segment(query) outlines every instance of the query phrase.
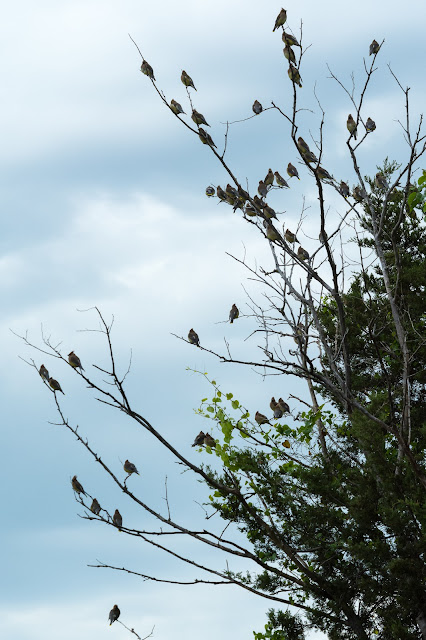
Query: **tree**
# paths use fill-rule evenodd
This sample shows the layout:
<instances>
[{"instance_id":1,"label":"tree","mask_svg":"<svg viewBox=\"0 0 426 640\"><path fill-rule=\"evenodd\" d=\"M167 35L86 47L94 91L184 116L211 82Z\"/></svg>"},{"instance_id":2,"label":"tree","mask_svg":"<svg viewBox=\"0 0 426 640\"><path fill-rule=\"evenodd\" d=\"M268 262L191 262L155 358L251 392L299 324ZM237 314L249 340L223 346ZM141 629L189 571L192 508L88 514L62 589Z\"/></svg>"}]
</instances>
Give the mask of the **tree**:
<instances>
[{"instance_id":1,"label":"tree","mask_svg":"<svg viewBox=\"0 0 426 640\"><path fill-rule=\"evenodd\" d=\"M264 288L264 299L250 301L256 334L262 336L261 358L257 361L234 359L230 344L222 354L208 349L191 328L186 341L226 362L256 367L266 375L292 375L307 383L308 397L296 399L305 409L297 414L280 398L271 400L272 418L245 408L246 401L223 391L214 379L210 381L213 398L203 398L198 412L212 425L196 439L196 446L212 456L212 464L197 464L170 443L135 407L125 391L126 376L117 365L111 337L112 325L97 311L111 360L108 368L96 366L100 378L90 376L48 339L36 349L70 365L99 396L99 400L127 415L171 452L183 468L205 483L211 493L208 513L218 512L226 525L222 531L202 526L190 528L141 500L128 484L129 474L122 480L63 413L55 384L49 379L62 426L68 427L126 496L162 523L156 532L134 529L112 515L112 508L93 508L92 495L74 488L88 520L99 520L160 549L211 576L209 580L196 577L193 582L231 583L276 603L280 610L269 612L265 633L257 633L255 638L302 639L309 626L326 632L331 640L357 638L410 639L426 637L426 609L423 524L426 477L424 466L425 400L424 396L425 324L424 294L426 239L423 211L424 174L415 184L413 174L425 149L421 117L412 131L408 92L395 78L405 97L406 121L402 126L409 153L403 165L385 160L373 178L362 175L358 150L375 129L375 123L364 115L363 106L381 46L375 40L370 47L371 62L364 61L365 79L360 91L348 90L330 70L351 101L347 145L357 183L352 189L342 179L337 180L322 166L325 114L319 102L320 124L309 145L300 134L303 47L292 37L285 22L277 26L286 46L291 104L289 110L274 103L265 109L254 104L254 119L272 110L289 128L294 154L318 193L319 245L311 256L298 242L303 229L303 210L297 230L280 228L277 214L266 202L272 191L286 189L286 181L270 169L254 192L225 161L230 122L227 126L223 150L220 154L203 115L194 109L191 86L197 85L185 71L182 75L194 127L186 121L178 102L169 102L156 82L154 70L142 56L141 71L148 77L163 103L217 159L232 185L206 189L206 195L215 196L263 235L271 251L272 270L250 265L245 257L241 262ZM222 551L225 557L249 560L253 569L247 573L206 565L178 553L167 541L174 535L185 535ZM328 199L340 198L341 212L337 226L330 229L327 219ZM349 234L358 253L356 269L350 266L345 254ZM291 161L288 166L289 181L297 179L298 169ZM137 574L148 580L162 580L156 576Z\"/></svg>"}]
</instances>

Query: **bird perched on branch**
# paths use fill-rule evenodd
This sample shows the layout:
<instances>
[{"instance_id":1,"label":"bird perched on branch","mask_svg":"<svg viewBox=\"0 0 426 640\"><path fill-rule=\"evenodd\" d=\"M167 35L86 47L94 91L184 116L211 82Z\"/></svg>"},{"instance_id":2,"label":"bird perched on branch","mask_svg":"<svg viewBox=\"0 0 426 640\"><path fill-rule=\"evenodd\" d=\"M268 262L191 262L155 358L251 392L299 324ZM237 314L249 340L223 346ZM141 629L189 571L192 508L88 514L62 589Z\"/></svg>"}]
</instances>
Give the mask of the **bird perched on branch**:
<instances>
[{"instance_id":1,"label":"bird perched on branch","mask_svg":"<svg viewBox=\"0 0 426 640\"><path fill-rule=\"evenodd\" d=\"M347 128L351 135L353 135L353 136L356 141L357 137L357 128L356 123L352 115L350 114L349 113L347 120Z\"/></svg>"},{"instance_id":2,"label":"bird perched on branch","mask_svg":"<svg viewBox=\"0 0 426 640\"><path fill-rule=\"evenodd\" d=\"M273 27L273 32L279 27L284 25L286 21L287 17L287 15L286 10L282 8L279 13L276 19L274 29Z\"/></svg>"},{"instance_id":3,"label":"bird perched on branch","mask_svg":"<svg viewBox=\"0 0 426 640\"><path fill-rule=\"evenodd\" d=\"M290 408L288 404L281 398L280 397L277 404L283 414L288 413L290 413Z\"/></svg>"},{"instance_id":4,"label":"bird perched on branch","mask_svg":"<svg viewBox=\"0 0 426 640\"><path fill-rule=\"evenodd\" d=\"M368 118L365 125L367 132L371 132L375 130L376 129L376 125L374 121L369 117Z\"/></svg>"},{"instance_id":5,"label":"bird perched on branch","mask_svg":"<svg viewBox=\"0 0 426 640\"><path fill-rule=\"evenodd\" d=\"M300 245L298 248L297 254L300 259L304 261L305 260L309 260L310 257L308 252L303 248Z\"/></svg>"},{"instance_id":6,"label":"bird perched on branch","mask_svg":"<svg viewBox=\"0 0 426 640\"><path fill-rule=\"evenodd\" d=\"M255 417L255 421L260 425L266 424L270 424L270 423L267 417L259 412L260 411L256 411Z\"/></svg>"},{"instance_id":7,"label":"bird perched on branch","mask_svg":"<svg viewBox=\"0 0 426 640\"><path fill-rule=\"evenodd\" d=\"M145 60L144 60L141 65L141 70L143 74L147 76L151 79L155 81L155 79L153 69L151 65Z\"/></svg>"},{"instance_id":8,"label":"bird perched on branch","mask_svg":"<svg viewBox=\"0 0 426 640\"><path fill-rule=\"evenodd\" d=\"M380 46L378 42L374 39L370 45L369 50L369 55L376 54L377 54L380 49Z\"/></svg>"},{"instance_id":9,"label":"bird perched on branch","mask_svg":"<svg viewBox=\"0 0 426 640\"><path fill-rule=\"evenodd\" d=\"M352 195L357 202L360 202L364 200L366 196L367 195L365 190L359 186L355 186L352 192Z\"/></svg>"},{"instance_id":10,"label":"bird perched on branch","mask_svg":"<svg viewBox=\"0 0 426 640\"><path fill-rule=\"evenodd\" d=\"M116 509L113 516L113 523L121 532L122 522L122 517L118 509Z\"/></svg>"},{"instance_id":11,"label":"bird perched on branch","mask_svg":"<svg viewBox=\"0 0 426 640\"><path fill-rule=\"evenodd\" d=\"M183 114L185 113L183 110L182 106L176 100L172 99L170 105L171 110L172 110L175 115Z\"/></svg>"},{"instance_id":12,"label":"bird perched on branch","mask_svg":"<svg viewBox=\"0 0 426 640\"><path fill-rule=\"evenodd\" d=\"M126 459L126 460L123 466L125 472L129 475L136 473L138 476L139 474L139 473L136 467L133 463Z\"/></svg>"},{"instance_id":13,"label":"bird perched on branch","mask_svg":"<svg viewBox=\"0 0 426 640\"><path fill-rule=\"evenodd\" d=\"M290 47L292 46L296 46L301 47L301 46L297 40L292 34L288 33L286 33L283 29L282 38L282 39L285 44Z\"/></svg>"},{"instance_id":14,"label":"bird perched on branch","mask_svg":"<svg viewBox=\"0 0 426 640\"><path fill-rule=\"evenodd\" d=\"M271 168L269 168L268 172L264 180L264 184L267 186L269 186L273 184L274 180L274 174Z\"/></svg>"},{"instance_id":15,"label":"bird perched on branch","mask_svg":"<svg viewBox=\"0 0 426 640\"><path fill-rule=\"evenodd\" d=\"M298 241L295 234L293 233L288 229L286 229L284 238L285 236L286 241L290 243L291 244L293 244Z\"/></svg>"},{"instance_id":16,"label":"bird perched on branch","mask_svg":"<svg viewBox=\"0 0 426 640\"><path fill-rule=\"evenodd\" d=\"M221 201L226 201L226 194L224 190L219 186L217 186L216 193L216 194Z\"/></svg>"},{"instance_id":17,"label":"bird perched on branch","mask_svg":"<svg viewBox=\"0 0 426 640\"><path fill-rule=\"evenodd\" d=\"M259 115L263 110L262 104L256 99L253 104L252 107L254 114Z\"/></svg>"},{"instance_id":18,"label":"bird perched on branch","mask_svg":"<svg viewBox=\"0 0 426 640\"><path fill-rule=\"evenodd\" d=\"M79 481L78 482L77 477L76 475L72 478L71 482L73 490L78 494L80 494L87 495L83 488L83 487Z\"/></svg>"},{"instance_id":19,"label":"bird perched on branch","mask_svg":"<svg viewBox=\"0 0 426 640\"><path fill-rule=\"evenodd\" d=\"M255 217L259 213L255 207L250 203L247 203L244 210L245 214L251 217Z\"/></svg>"},{"instance_id":20,"label":"bird perched on branch","mask_svg":"<svg viewBox=\"0 0 426 640\"><path fill-rule=\"evenodd\" d=\"M380 188L382 188L386 190L389 189L389 185L383 173L379 172L375 174L375 185Z\"/></svg>"},{"instance_id":21,"label":"bird perched on branch","mask_svg":"<svg viewBox=\"0 0 426 640\"><path fill-rule=\"evenodd\" d=\"M297 146L299 150L302 154L306 154L310 152L310 149L308 145L304 140L302 137L298 137L297 142Z\"/></svg>"},{"instance_id":22,"label":"bird perched on branch","mask_svg":"<svg viewBox=\"0 0 426 640\"><path fill-rule=\"evenodd\" d=\"M264 219L263 224L266 230L266 235L267 239L273 242L281 239L281 236L272 224L266 220L265 221Z\"/></svg>"},{"instance_id":23,"label":"bird perched on branch","mask_svg":"<svg viewBox=\"0 0 426 640\"><path fill-rule=\"evenodd\" d=\"M205 443L204 442L205 435L203 431L200 431L200 432L196 437L193 444L192 443L192 447L197 446L201 446Z\"/></svg>"},{"instance_id":24,"label":"bird perched on branch","mask_svg":"<svg viewBox=\"0 0 426 640\"><path fill-rule=\"evenodd\" d=\"M214 448L216 447L216 442L213 437L209 434L207 432L204 437L204 445Z\"/></svg>"},{"instance_id":25,"label":"bird perched on branch","mask_svg":"<svg viewBox=\"0 0 426 640\"><path fill-rule=\"evenodd\" d=\"M55 392L58 391L62 392L65 395L58 381L50 377L48 381L50 386Z\"/></svg>"},{"instance_id":26,"label":"bird perched on branch","mask_svg":"<svg viewBox=\"0 0 426 640\"><path fill-rule=\"evenodd\" d=\"M44 380L49 381L49 374L47 368L43 365L45 364L41 364L39 371L39 374Z\"/></svg>"},{"instance_id":27,"label":"bird perched on branch","mask_svg":"<svg viewBox=\"0 0 426 640\"><path fill-rule=\"evenodd\" d=\"M290 47L286 45L283 49L283 52L285 57L289 62L290 63L296 64L296 59L294 51Z\"/></svg>"},{"instance_id":28,"label":"bird perched on branch","mask_svg":"<svg viewBox=\"0 0 426 640\"><path fill-rule=\"evenodd\" d=\"M199 133L199 137L202 143L216 148L216 146L210 135L203 129L200 126L198 132Z\"/></svg>"},{"instance_id":29,"label":"bird perched on branch","mask_svg":"<svg viewBox=\"0 0 426 640\"><path fill-rule=\"evenodd\" d=\"M350 192L350 190L348 184L341 180L338 190L341 195L346 198L349 196Z\"/></svg>"},{"instance_id":30,"label":"bird perched on branch","mask_svg":"<svg viewBox=\"0 0 426 640\"><path fill-rule=\"evenodd\" d=\"M111 610L109 614L109 617L110 625L118 619L120 615L120 610L116 604L115 604Z\"/></svg>"},{"instance_id":31,"label":"bird perched on branch","mask_svg":"<svg viewBox=\"0 0 426 640\"><path fill-rule=\"evenodd\" d=\"M319 241L323 244L328 240L328 236L325 230L324 231L320 231L319 236Z\"/></svg>"},{"instance_id":32,"label":"bird perched on branch","mask_svg":"<svg viewBox=\"0 0 426 640\"><path fill-rule=\"evenodd\" d=\"M84 369L81 364L81 362L78 356L72 351L68 354L68 361L70 365L74 368L79 368L80 370L84 370Z\"/></svg>"},{"instance_id":33,"label":"bird perched on branch","mask_svg":"<svg viewBox=\"0 0 426 640\"><path fill-rule=\"evenodd\" d=\"M188 341L192 344L197 345L195 346L200 346L200 343L198 334L191 328L188 334Z\"/></svg>"},{"instance_id":34,"label":"bird perched on branch","mask_svg":"<svg viewBox=\"0 0 426 640\"><path fill-rule=\"evenodd\" d=\"M91 505L90 509L95 515L99 515L101 508L100 504L99 503L96 498L94 498Z\"/></svg>"},{"instance_id":35,"label":"bird perched on branch","mask_svg":"<svg viewBox=\"0 0 426 640\"><path fill-rule=\"evenodd\" d=\"M282 417L283 413L279 406L274 397L271 398L270 407L273 412L273 415L274 419L279 419Z\"/></svg>"},{"instance_id":36,"label":"bird perched on branch","mask_svg":"<svg viewBox=\"0 0 426 640\"><path fill-rule=\"evenodd\" d=\"M261 197L266 197L268 192L268 189L263 180L260 180L259 183L258 188L258 192Z\"/></svg>"},{"instance_id":37,"label":"bird perched on branch","mask_svg":"<svg viewBox=\"0 0 426 640\"><path fill-rule=\"evenodd\" d=\"M226 195L230 196L231 197L236 198L238 197L238 193L236 189L231 185L228 183L225 190Z\"/></svg>"},{"instance_id":38,"label":"bird perched on branch","mask_svg":"<svg viewBox=\"0 0 426 640\"><path fill-rule=\"evenodd\" d=\"M279 187L285 188L289 188L289 186L286 180L280 175L278 171L275 171L274 174L276 182Z\"/></svg>"},{"instance_id":39,"label":"bird perched on branch","mask_svg":"<svg viewBox=\"0 0 426 640\"><path fill-rule=\"evenodd\" d=\"M215 195L216 191L214 187L210 186L208 186L205 191L206 195L209 197L211 197Z\"/></svg>"},{"instance_id":40,"label":"bird perched on branch","mask_svg":"<svg viewBox=\"0 0 426 640\"><path fill-rule=\"evenodd\" d=\"M266 204L263 208L263 213L266 219L269 220L273 218L278 219L275 211L273 208Z\"/></svg>"},{"instance_id":41,"label":"bird perched on branch","mask_svg":"<svg viewBox=\"0 0 426 640\"><path fill-rule=\"evenodd\" d=\"M327 170L320 166L318 166L317 170L317 174L320 180L329 180L334 181L333 177L329 174Z\"/></svg>"},{"instance_id":42,"label":"bird perched on branch","mask_svg":"<svg viewBox=\"0 0 426 640\"><path fill-rule=\"evenodd\" d=\"M231 324L233 323L233 321L239 317L239 311L235 303L234 303L231 308L229 315L229 319Z\"/></svg>"},{"instance_id":43,"label":"bird perched on branch","mask_svg":"<svg viewBox=\"0 0 426 640\"><path fill-rule=\"evenodd\" d=\"M290 177L296 177L300 180L298 172L296 168L290 162L287 167L287 172Z\"/></svg>"},{"instance_id":44,"label":"bird perched on branch","mask_svg":"<svg viewBox=\"0 0 426 640\"><path fill-rule=\"evenodd\" d=\"M288 75L291 81L298 85L301 89L302 88L301 77L298 69L290 63L290 65L288 71Z\"/></svg>"},{"instance_id":45,"label":"bird perched on branch","mask_svg":"<svg viewBox=\"0 0 426 640\"><path fill-rule=\"evenodd\" d=\"M181 76L181 80L183 84L187 87L190 87L194 88L195 91L196 89L191 78L183 69Z\"/></svg>"},{"instance_id":46,"label":"bird perched on branch","mask_svg":"<svg viewBox=\"0 0 426 640\"><path fill-rule=\"evenodd\" d=\"M194 109L193 108L191 118L194 122L195 124L199 125L203 124L210 127L210 126L205 119L205 117L199 112Z\"/></svg>"}]
</instances>

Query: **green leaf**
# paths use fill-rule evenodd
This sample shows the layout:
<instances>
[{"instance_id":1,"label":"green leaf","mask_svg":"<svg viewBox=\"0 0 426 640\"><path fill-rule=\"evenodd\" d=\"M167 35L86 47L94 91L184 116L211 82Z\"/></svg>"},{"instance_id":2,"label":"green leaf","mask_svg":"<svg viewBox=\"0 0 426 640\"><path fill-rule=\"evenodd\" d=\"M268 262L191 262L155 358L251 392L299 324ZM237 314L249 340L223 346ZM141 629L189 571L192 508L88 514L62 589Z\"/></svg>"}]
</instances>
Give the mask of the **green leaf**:
<instances>
[{"instance_id":1,"label":"green leaf","mask_svg":"<svg viewBox=\"0 0 426 640\"><path fill-rule=\"evenodd\" d=\"M238 400L233 400L231 404L232 404L233 409L238 409L240 406L240 404Z\"/></svg>"}]
</instances>

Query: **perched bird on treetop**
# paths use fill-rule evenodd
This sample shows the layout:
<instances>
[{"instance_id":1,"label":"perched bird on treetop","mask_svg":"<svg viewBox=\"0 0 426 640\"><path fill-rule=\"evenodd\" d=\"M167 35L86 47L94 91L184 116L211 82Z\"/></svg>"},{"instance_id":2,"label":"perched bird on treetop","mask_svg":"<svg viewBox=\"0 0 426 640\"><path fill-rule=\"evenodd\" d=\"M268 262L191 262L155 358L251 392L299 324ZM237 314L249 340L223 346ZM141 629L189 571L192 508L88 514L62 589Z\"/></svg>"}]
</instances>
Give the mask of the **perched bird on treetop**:
<instances>
[{"instance_id":1,"label":"perched bird on treetop","mask_svg":"<svg viewBox=\"0 0 426 640\"><path fill-rule=\"evenodd\" d=\"M359 186L357 186L352 190L352 195L356 201L360 202L365 199L366 195L366 193L364 189Z\"/></svg>"},{"instance_id":2,"label":"perched bird on treetop","mask_svg":"<svg viewBox=\"0 0 426 640\"><path fill-rule=\"evenodd\" d=\"M290 408L288 404L281 398L279 398L278 405L278 407L282 410L283 414L286 413L290 413Z\"/></svg>"},{"instance_id":3,"label":"perched bird on treetop","mask_svg":"<svg viewBox=\"0 0 426 640\"><path fill-rule=\"evenodd\" d=\"M290 47L292 46L296 46L301 47L301 46L295 37L291 34L284 31L283 31L282 35L282 39L285 44Z\"/></svg>"},{"instance_id":4,"label":"perched bird on treetop","mask_svg":"<svg viewBox=\"0 0 426 640\"><path fill-rule=\"evenodd\" d=\"M255 417L255 421L260 425L265 424L270 424L270 423L267 417L259 412L260 411L256 411Z\"/></svg>"},{"instance_id":5,"label":"perched bird on treetop","mask_svg":"<svg viewBox=\"0 0 426 640\"><path fill-rule=\"evenodd\" d=\"M129 475L136 473L138 476L139 474L139 473L135 465L127 460L127 458L123 466L125 472Z\"/></svg>"},{"instance_id":6,"label":"perched bird on treetop","mask_svg":"<svg viewBox=\"0 0 426 640\"><path fill-rule=\"evenodd\" d=\"M290 244L294 244L295 242L299 242L297 239L295 234L293 233L288 229L286 229L284 238L285 236L286 241L290 243Z\"/></svg>"},{"instance_id":7,"label":"perched bird on treetop","mask_svg":"<svg viewBox=\"0 0 426 640\"><path fill-rule=\"evenodd\" d=\"M305 249L300 246L298 248L297 254L301 260L309 260L309 254Z\"/></svg>"},{"instance_id":8,"label":"perched bird on treetop","mask_svg":"<svg viewBox=\"0 0 426 640\"><path fill-rule=\"evenodd\" d=\"M118 509L116 509L113 516L113 524L118 527L121 532L122 522L122 517Z\"/></svg>"},{"instance_id":9,"label":"perched bird on treetop","mask_svg":"<svg viewBox=\"0 0 426 640\"><path fill-rule=\"evenodd\" d=\"M285 24L287 18L287 14L285 9L282 8L278 15L276 19L275 24L273 31L273 33L276 29Z\"/></svg>"},{"instance_id":10,"label":"perched bird on treetop","mask_svg":"<svg viewBox=\"0 0 426 640\"><path fill-rule=\"evenodd\" d=\"M310 149L308 145L301 136L297 140L297 146L299 150L300 150L302 154L305 154L310 152Z\"/></svg>"},{"instance_id":11,"label":"perched bird on treetop","mask_svg":"<svg viewBox=\"0 0 426 640\"><path fill-rule=\"evenodd\" d=\"M289 188L289 186L285 179L280 175L278 171L275 171L274 173L276 182L279 187L282 187Z\"/></svg>"},{"instance_id":12,"label":"perched bird on treetop","mask_svg":"<svg viewBox=\"0 0 426 640\"><path fill-rule=\"evenodd\" d=\"M273 208L266 204L263 209L263 213L266 219L269 220L273 218L277 219L278 220L275 210Z\"/></svg>"},{"instance_id":13,"label":"perched bird on treetop","mask_svg":"<svg viewBox=\"0 0 426 640\"><path fill-rule=\"evenodd\" d=\"M352 134L355 140L357 139L357 128L356 123L351 114L348 115L347 123L347 127L348 131Z\"/></svg>"},{"instance_id":14,"label":"perched bird on treetop","mask_svg":"<svg viewBox=\"0 0 426 640\"><path fill-rule=\"evenodd\" d=\"M271 398L270 407L273 412L273 415L274 419L279 419L282 417L283 413L279 406L274 397Z\"/></svg>"},{"instance_id":15,"label":"perched bird on treetop","mask_svg":"<svg viewBox=\"0 0 426 640\"><path fill-rule=\"evenodd\" d=\"M264 182L265 181L260 180L259 183L258 188L258 192L261 197L266 197L268 192L268 189Z\"/></svg>"},{"instance_id":16,"label":"perched bird on treetop","mask_svg":"<svg viewBox=\"0 0 426 640\"><path fill-rule=\"evenodd\" d=\"M233 323L233 321L239 317L239 311L235 303L234 303L231 308L229 315L229 319L231 324Z\"/></svg>"},{"instance_id":17,"label":"perched bird on treetop","mask_svg":"<svg viewBox=\"0 0 426 640\"><path fill-rule=\"evenodd\" d=\"M319 236L319 240L323 245L327 239L328 241L328 236L326 232L327 231L320 231Z\"/></svg>"},{"instance_id":18,"label":"perched bird on treetop","mask_svg":"<svg viewBox=\"0 0 426 640\"><path fill-rule=\"evenodd\" d=\"M213 147L217 148L211 137L205 130L200 127L198 131L199 131L199 137L201 141L203 144L207 144L212 147Z\"/></svg>"},{"instance_id":19,"label":"perched bird on treetop","mask_svg":"<svg viewBox=\"0 0 426 640\"><path fill-rule=\"evenodd\" d=\"M84 370L84 369L81 364L81 362L78 356L72 351L68 354L68 361L70 365L74 368L79 368L80 370Z\"/></svg>"},{"instance_id":20,"label":"perched bird on treetop","mask_svg":"<svg viewBox=\"0 0 426 640\"><path fill-rule=\"evenodd\" d=\"M290 47L286 45L283 49L283 52L286 59L291 63L296 64L296 59L294 51Z\"/></svg>"},{"instance_id":21,"label":"perched bird on treetop","mask_svg":"<svg viewBox=\"0 0 426 640\"><path fill-rule=\"evenodd\" d=\"M221 201L225 201L226 199L226 194L224 190L219 186L217 186L216 193L219 198Z\"/></svg>"},{"instance_id":22,"label":"perched bird on treetop","mask_svg":"<svg viewBox=\"0 0 426 640\"><path fill-rule=\"evenodd\" d=\"M257 115L261 113L263 110L262 104L257 100L255 100L252 106L252 108L253 112Z\"/></svg>"},{"instance_id":23,"label":"perched bird on treetop","mask_svg":"<svg viewBox=\"0 0 426 640\"><path fill-rule=\"evenodd\" d=\"M79 494L82 493L83 495L87 495L83 488L83 487L79 481L78 482L77 477L78 476L74 475L71 481L73 490L77 493Z\"/></svg>"},{"instance_id":24,"label":"perched bird on treetop","mask_svg":"<svg viewBox=\"0 0 426 640\"><path fill-rule=\"evenodd\" d=\"M302 157L304 158L306 162L311 163L317 163L318 161L317 157L315 155L312 151L309 151L305 153L302 153Z\"/></svg>"},{"instance_id":25,"label":"perched bird on treetop","mask_svg":"<svg viewBox=\"0 0 426 640\"><path fill-rule=\"evenodd\" d=\"M172 98L170 105L171 110L172 110L175 115L183 114L185 113L182 108L182 106L178 102L173 99Z\"/></svg>"},{"instance_id":26,"label":"perched bird on treetop","mask_svg":"<svg viewBox=\"0 0 426 640\"><path fill-rule=\"evenodd\" d=\"M141 65L141 70L143 74L147 76L151 79L155 81L155 79L153 69L149 63L145 60L144 60Z\"/></svg>"},{"instance_id":27,"label":"perched bird on treetop","mask_svg":"<svg viewBox=\"0 0 426 640\"><path fill-rule=\"evenodd\" d=\"M199 125L203 124L210 127L210 126L207 122L202 114L194 109L193 109L192 113L191 118L195 123L195 124Z\"/></svg>"},{"instance_id":28,"label":"perched bird on treetop","mask_svg":"<svg viewBox=\"0 0 426 640\"><path fill-rule=\"evenodd\" d=\"M112 610L110 611L109 616L110 625L118 619L120 615L120 611L117 605L115 604Z\"/></svg>"},{"instance_id":29,"label":"perched bird on treetop","mask_svg":"<svg viewBox=\"0 0 426 640\"><path fill-rule=\"evenodd\" d=\"M209 434L207 432L204 437L204 445L214 448L216 447L216 442L213 437Z\"/></svg>"},{"instance_id":30,"label":"perched bird on treetop","mask_svg":"<svg viewBox=\"0 0 426 640\"><path fill-rule=\"evenodd\" d=\"M333 180L332 176L329 174L327 170L320 166L318 166L317 171L318 176L320 179L321 180Z\"/></svg>"},{"instance_id":31,"label":"perched bird on treetop","mask_svg":"<svg viewBox=\"0 0 426 640\"><path fill-rule=\"evenodd\" d=\"M344 197L346 198L349 196L350 192L348 184L343 181L340 182L339 190L338 188L340 194Z\"/></svg>"},{"instance_id":32,"label":"perched bird on treetop","mask_svg":"<svg viewBox=\"0 0 426 640\"><path fill-rule=\"evenodd\" d=\"M39 374L44 380L49 381L49 374L47 368L43 365L45 364L41 364L39 371Z\"/></svg>"},{"instance_id":33,"label":"perched bird on treetop","mask_svg":"<svg viewBox=\"0 0 426 640\"><path fill-rule=\"evenodd\" d=\"M266 235L267 239L273 242L281 239L281 236L272 224L266 220L265 221L264 219L263 224L266 229Z\"/></svg>"},{"instance_id":34,"label":"perched bird on treetop","mask_svg":"<svg viewBox=\"0 0 426 640\"><path fill-rule=\"evenodd\" d=\"M100 504L99 503L96 498L94 498L91 505L90 509L95 515L99 515L101 508Z\"/></svg>"},{"instance_id":35,"label":"perched bird on treetop","mask_svg":"<svg viewBox=\"0 0 426 640\"><path fill-rule=\"evenodd\" d=\"M369 117L368 118L365 126L367 131L370 132L374 131L376 129L376 125L374 121Z\"/></svg>"},{"instance_id":36,"label":"perched bird on treetop","mask_svg":"<svg viewBox=\"0 0 426 640\"><path fill-rule=\"evenodd\" d=\"M288 71L288 75L291 81L298 85L301 89L303 87L302 86L300 74L298 69L290 63L290 65Z\"/></svg>"},{"instance_id":37,"label":"perched bird on treetop","mask_svg":"<svg viewBox=\"0 0 426 640\"><path fill-rule=\"evenodd\" d=\"M62 392L65 395L61 388L61 387L58 381L52 378L49 378L49 382L48 380L50 386L55 392L58 391Z\"/></svg>"},{"instance_id":38,"label":"perched bird on treetop","mask_svg":"<svg viewBox=\"0 0 426 640\"><path fill-rule=\"evenodd\" d=\"M216 191L214 187L210 186L208 186L205 191L206 195L209 197L211 197L215 195Z\"/></svg>"},{"instance_id":39,"label":"perched bird on treetop","mask_svg":"<svg viewBox=\"0 0 426 640\"><path fill-rule=\"evenodd\" d=\"M298 172L296 168L290 163L289 163L287 168L287 172L290 177L296 177L300 180Z\"/></svg>"},{"instance_id":40,"label":"perched bird on treetop","mask_svg":"<svg viewBox=\"0 0 426 640\"><path fill-rule=\"evenodd\" d=\"M375 177L375 185L380 188L387 189L385 190L389 189L389 185L383 173L379 172L378 172Z\"/></svg>"},{"instance_id":41,"label":"perched bird on treetop","mask_svg":"<svg viewBox=\"0 0 426 640\"><path fill-rule=\"evenodd\" d=\"M194 88L195 91L196 89L190 76L183 70L181 76L181 80L183 84L187 87L191 87Z\"/></svg>"},{"instance_id":42,"label":"perched bird on treetop","mask_svg":"<svg viewBox=\"0 0 426 640\"><path fill-rule=\"evenodd\" d=\"M238 197L238 193L237 190L228 183L225 190L225 193L230 196L235 198Z\"/></svg>"},{"instance_id":43,"label":"perched bird on treetop","mask_svg":"<svg viewBox=\"0 0 426 640\"><path fill-rule=\"evenodd\" d=\"M191 328L188 334L188 341L192 344L196 344L194 345L199 346L200 343L198 334Z\"/></svg>"},{"instance_id":44,"label":"perched bird on treetop","mask_svg":"<svg viewBox=\"0 0 426 640\"><path fill-rule=\"evenodd\" d=\"M267 185L268 186L273 184L274 180L274 174L271 168L269 168L268 172L264 180L265 185Z\"/></svg>"},{"instance_id":45,"label":"perched bird on treetop","mask_svg":"<svg viewBox=\"0 0 426 640\"><path fill-rule=\"evenodd\" d=\"M196 446L200 446L204 444L204 441L205 435L203 431L200 431L200 432L196 437L193 444L192 443L192 447Z\"/></svg>"},{"instance_id":46,"label":"perched bird on treetop","mask_svg":"<svg viewBox=\"0 0 426 640\"><path fill-rule=\"evenodd\" d=\"M379 43L375 40L373 40L369 48L369 55L375 54L379 52L380 47Z\"/></svg>"},{"instance_id":47,"label":"perched bird on treetop","mask_svg":"<svg viewBox=\"0 0 426 640\"><path fill-rule=\"evenodd\" d=\"M257 209L251 204L249 203L247 203L244 210L247 216L254 217L259 214L258 213Z\"/></svg>"}]
</instances>

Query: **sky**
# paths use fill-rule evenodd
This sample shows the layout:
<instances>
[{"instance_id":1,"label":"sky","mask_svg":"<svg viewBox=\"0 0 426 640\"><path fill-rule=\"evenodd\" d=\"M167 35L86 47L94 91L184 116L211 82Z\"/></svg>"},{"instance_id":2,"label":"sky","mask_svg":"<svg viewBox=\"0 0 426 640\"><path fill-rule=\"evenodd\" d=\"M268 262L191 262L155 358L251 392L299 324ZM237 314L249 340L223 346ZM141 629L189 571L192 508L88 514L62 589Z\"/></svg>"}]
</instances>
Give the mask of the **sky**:
<instances>
[{"instance_id":1,"label":"sky","mask_svg":"<svg viewBox=\"0 0 426 640\"><path fill-rule=\"evenodd\" d=\"M204 522L200 503L208 501L208 491L187 475L182 476L171 456L125 418L100 404L73 371L28 348L15 334L25 335L40 346L42 330L65 354L74 349L90 376L98 375L92 364L106 365L106 344L97 328L95 304L108 320L114 316L113 338L119 367L124 373L133 354L127 390L134 406L189 458L199 463L203 455L189 446L204 423L193 411L210 391L202 377L186 368L207 372L251 409L267 412L270 395L287 397L299 388L293 380L267 380L252 371L225 364L174 337L195 328L203 345L221 352L227 339L237 357L257 356L259 341L245 339L254 330L246 290L255 297L263 294L231 255L270 267L270 258L261 234L226 207L204 196L208 184L225 186L228 179L211 152L162 105L148 78L140 74L140 56L127 35L131 35L154 70L160 89L187 109L186 95L179 76L185 68L197 87L193 102L211 125L211 136L222 149L226 123L248 118L254 99L288 108L291 95L280 35L271 31L281 6L273 2L211 0L149 3L126 0L117 3L94 0L66 2L16 0L4 8L0 30L0 102L2 106L2 143L0 147L0 193L3 216L0 240L0 348L8 367L3 367L2 475L3 549L0 628L7 640L131 637L121 625L107 626L108 612L117 601L124 622L145 637L155 624L154 638L249 638L264 625L269 602L230 586L180 586L147 582L125 574L87 567L99 560L166 578L199 578L193 570L111 529L80 518L83 513L73 496L69 478L76 474L85 487L113 510L118 504L125 519L137 526L155 526L117 492L70 433L53 424L57 419L51 395L25 360L43 361L67 394L61 400L63 411L118 474L123 459L130 458L142 473L130 481L141 497L164 511L164 480L167 475L171 508L185 523ZM371 40L385 40L363 112L378 124L360 153L362 174L373 174L386 156L402 162L408 152L397 120L403 118L404 96L389 73L388 62L410 94L414 118L426 102L424 78L426 4L421 0L356 2L356 8L331 0L305 0L287 6L289 25L296 35L303 20L303 42L309 46L303 62L300 125L306 139L317 136L320 115L314 91L326 113L324 165L338 179L356 183L345 149L347 115L352 108L347 96L330 77L327 65L349 87L352 71L358 91ZM241 179L255 186L271 165L283 175L288 162L296 160L286 122L271 110L258 117L230 125L226 158ZM301 169L301 181L270 201L288 228L296 228L304 199L309 208L300 233L309 252L318 246L317 200L310 177ZM203 561L215 563L212 551L181 540L177 547ZM338 220L339 207L334 193L328 192L328 223ZM234 301L243 316L231 326L224 323ZM311 631L311 640L325 637Z\"/></svg>"}]
</instances>

